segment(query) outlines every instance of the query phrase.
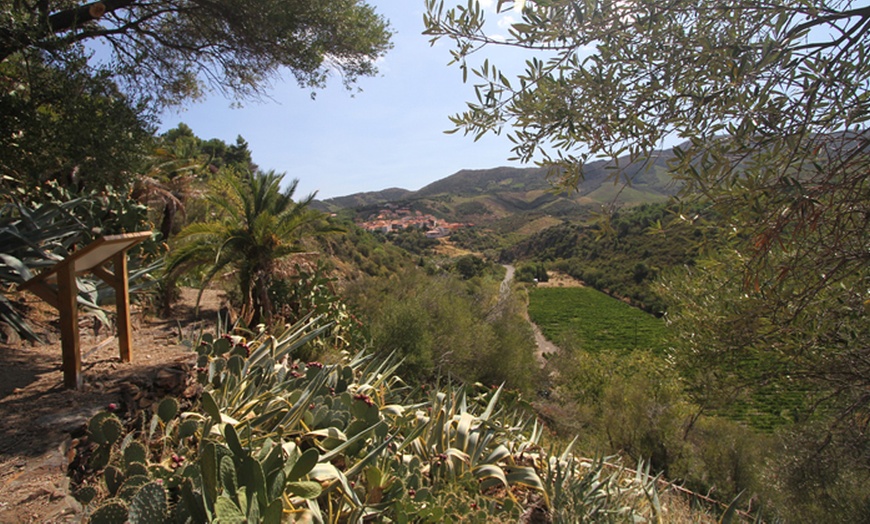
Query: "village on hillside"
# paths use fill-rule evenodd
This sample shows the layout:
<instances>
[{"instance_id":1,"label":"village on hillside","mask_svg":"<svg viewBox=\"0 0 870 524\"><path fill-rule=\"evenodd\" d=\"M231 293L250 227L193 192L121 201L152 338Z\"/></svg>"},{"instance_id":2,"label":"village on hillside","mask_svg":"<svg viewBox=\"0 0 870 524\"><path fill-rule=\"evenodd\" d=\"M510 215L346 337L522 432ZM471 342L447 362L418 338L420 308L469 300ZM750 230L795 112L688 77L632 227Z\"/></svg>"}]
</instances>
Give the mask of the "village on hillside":
<instances>
[{"instance_id":1,"label":"village on hillside","mask_svg":"<svg viewBox=\"0 0 870 524\"><path fill-rule=\"evenodd\" d=\"M454 231L461 228L474 226L469 223L452 223L444 220L440 220L430 214L426 214L393 204L386 204L384 208L369 217L366 221L357 224L367 231L386 233L412 228L423 229L428 238L446 238Z\"/></svg>"}]
</instances>

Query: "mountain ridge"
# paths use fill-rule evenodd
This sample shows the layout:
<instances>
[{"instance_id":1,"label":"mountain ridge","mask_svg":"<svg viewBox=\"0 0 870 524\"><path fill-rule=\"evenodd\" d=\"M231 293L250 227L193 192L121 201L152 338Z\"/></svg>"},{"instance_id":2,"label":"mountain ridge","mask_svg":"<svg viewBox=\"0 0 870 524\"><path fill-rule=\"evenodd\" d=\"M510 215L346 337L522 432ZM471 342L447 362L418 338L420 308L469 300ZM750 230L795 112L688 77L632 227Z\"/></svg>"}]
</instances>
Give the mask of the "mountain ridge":
<instances>
[{"instance_id":1,"label":"mountain ridge","mask_svg":"<svg viewBox=\"0 0 870 524\"><path fill-rule=\"evenodd\" d=\"M609 204L634 205L663 201L676 193L678 186L669 174L667 163L675 157L672 148L655 152L647 158L632 162L626 157L611 161L598 160L584 165L584 176L574 191L559 188L554 184L559 175L551 167L499 167L480 169L463 169L414 191L395 187L377 191L368 191L314 202L313 206L328 213L352 209L360 216L373 212L380 206L392 204L450 219L483 222L517 214L535 213L556 216L573 215L585 208Z\"/></svg>"}]
</instances>

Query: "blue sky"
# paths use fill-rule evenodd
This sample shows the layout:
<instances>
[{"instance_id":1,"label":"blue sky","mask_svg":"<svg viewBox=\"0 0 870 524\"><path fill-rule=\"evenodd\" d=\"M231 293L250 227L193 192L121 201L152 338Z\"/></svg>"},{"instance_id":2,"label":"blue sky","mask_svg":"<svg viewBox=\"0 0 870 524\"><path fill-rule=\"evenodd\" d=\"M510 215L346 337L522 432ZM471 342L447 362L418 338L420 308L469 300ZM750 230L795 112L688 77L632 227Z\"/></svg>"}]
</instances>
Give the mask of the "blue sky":
<instances>
[{"instance_id":1,"label":"blue sky","mask_svg":"<svg viewBox=\"0 0 870 524\"><path fill-rule=\"evenodd\" d=\"M379 65L379 77L361 79L362 92L348 92L337 77L312 100L309 90L300 88L289 74L286 82L276 82L268 92L269 100L245 103L243 108L232 108L232 102L218 95L166 112L161 119L161 132L186 122L201 139L219 138L233 144L239 134L248 141L255 162L263 169L273 169L300 180L297 197L316 191L320 199L396 187L414 190L464 169L474 169L521 164L509 161L511 144L505 136L487 136L477 142L461 133L449 135L443 132L452 127L447 117L462 110L473 95L472 83L463 84L458 66L448 67L450 42L444 40L432 47L423 32L424 0L369 0L379 13L389 19L394 31L394 47ZM480 1L491 12L495 0ZM510 57L517 67L522 65L522 57ZM509 69L503 59L493 61L503 69ZM512 13L500 17L502 24L509 21Z\"/></svg>"}]
</instances>

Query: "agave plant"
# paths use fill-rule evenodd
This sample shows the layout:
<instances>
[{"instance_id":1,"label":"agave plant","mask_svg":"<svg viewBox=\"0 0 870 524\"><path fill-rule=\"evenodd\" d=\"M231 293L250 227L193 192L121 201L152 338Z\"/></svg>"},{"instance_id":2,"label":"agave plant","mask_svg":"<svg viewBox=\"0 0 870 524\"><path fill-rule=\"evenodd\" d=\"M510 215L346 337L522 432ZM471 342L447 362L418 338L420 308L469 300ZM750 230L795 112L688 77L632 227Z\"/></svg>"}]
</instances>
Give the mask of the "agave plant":
<instances>
[{"instance_id":1,"label":"agave plant","mask_svg":"<svg viewBox=\"0 0 870 524\"><path fill-rule=\"evenodd\" d=\"M80 197L61 202L49 202L39 205L28 205L21 203L7 203L0 207L0 283L5 289L11 284L20 284L28 280L41 269L50 267L68 255L74 246L88 239L91 234L90 228L76 216L75 209L89 204L89 197ZM5 295L0 295L0 320L10 326L22 336L32 340L38 340L38 336ZM95 283L79 279L79 304L95 313L100 314L95 302Z\"/></svg>"},{"instance_id":2,"label":"agave plant","mask_svg":"<svg viewBox=\"0 0 870 524\"><path fill-rule=\"evenodd\" d=\"M263 330L250 340L237 335L205 336L197 345L197 376L203 387L200 405L184 413L169 399L158 404L153 414L125 427L113 414L99 414L90 422L91 466L100 473L98 484L81 487L78 498L87 504L92 522L218 521L283 522L307 519L317 522L410 521L516 522L535 510L558 520L573 520L577 514L593 520L627 521L656 514L655 481L640 472L633 481L621 472L605 472L603 462L593 463L573 457L569 448L559 456L542 450L543 427L516 408L502 388L450 385L429 392L409 386L394 373L400 363L361 352L334 364L301 361L293 357L310 341L329 332L330 325L324 318L308 316L274 336Z\"/></svg>"}]
</instances>

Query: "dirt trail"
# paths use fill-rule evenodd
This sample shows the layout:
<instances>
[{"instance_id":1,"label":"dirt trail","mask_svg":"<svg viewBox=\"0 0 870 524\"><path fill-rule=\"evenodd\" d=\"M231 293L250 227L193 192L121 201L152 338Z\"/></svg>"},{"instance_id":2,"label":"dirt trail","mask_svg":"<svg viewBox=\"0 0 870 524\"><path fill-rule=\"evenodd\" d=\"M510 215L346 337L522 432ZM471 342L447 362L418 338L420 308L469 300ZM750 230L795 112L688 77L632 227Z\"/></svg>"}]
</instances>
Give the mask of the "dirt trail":
<instances>
[{"instance_id":1,"label":"dirt trail","mask_svg":"<svg viewBox=\"0 0 870 524\"><path fill-rule=\"evenodd\" d=\"M560 348L547 339L543 334L540 329L529 317L526 310L526 317L533 331L536 344L535 356L542 369L547 365L548 361L547 355L559 352ZM537 285L541 287L581 287L582 283L566 275L559 273L552 273L548 282L538 283ZM511 286L515 273L515 267L511 265L503 265L506 269L506 274L500 286L500 299L503 300L510 294Z\"/></svg>"},{"instance_id":2,"label":"dirt trail","mask_svg":"<svg viewBox=\"0 0 870 524\"><path fill-rule=\"evenodd\" d=\"M533 322L530 319L529 322L532 328L537 347L535 355L542 369L547 365L548 361L547 355L557 353L561 351L560 348L548 340L543 334L538 326Z\"/></svg>"},{"instance_id":3,"label":"dirt trail","mask_svg":"<svg viewBox=\"0 0 870 524\"><path fill-rule=\"evenodd\" d=\"M510 285L514 277L515 273L515 267L512 265L504 265L506 270L506 274L500 286L500 299L503 300L509 295L511 289Z\"/></svg>"},{"instance_id":4,"label":"dirt trail","mask_svg":"<svg viewBox=\"0 0 870 524\"><path fill-rule=\"evenodd\" d=\"M30 308L33 324L48 342L41 344L14 342L0 345L0 491L0 523L64 523L81 521L81 506L70 496L67 469L75 454L73 442L83 434L86 421L95 413L107 407L110 402L123 406L129 405L131 392L136 392L137 409L153 399L149 397L185 384L176 382L194 354L180 343L181 339L197 335L201 330L212 331L221 303L218 291L208 291L204 294L198 317L194 313L196 290L184 289L171 319L159 319L134 313L133 324L134 362L126 363L119 361L117 340L105 326L95 331L86 315L81 318L82 367L84 382L82 389L74 391L63 388L60 342L56 326L57 314L34 297L23 293L20 300Z\"/></svg>"}]
</instances>

